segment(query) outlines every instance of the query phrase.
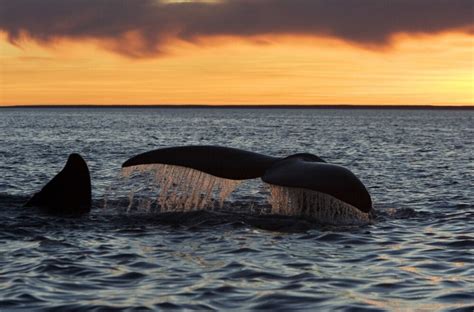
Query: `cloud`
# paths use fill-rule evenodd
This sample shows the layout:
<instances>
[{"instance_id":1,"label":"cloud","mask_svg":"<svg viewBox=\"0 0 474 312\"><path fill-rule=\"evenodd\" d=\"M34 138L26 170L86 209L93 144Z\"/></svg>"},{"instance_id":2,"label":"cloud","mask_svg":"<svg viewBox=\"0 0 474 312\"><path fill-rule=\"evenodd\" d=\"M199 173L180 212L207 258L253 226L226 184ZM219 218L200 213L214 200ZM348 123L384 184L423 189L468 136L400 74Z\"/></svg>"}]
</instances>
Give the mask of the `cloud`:
<instances>
[{"instance_id":1,"label":"cloud","mask_svg":"<svg viewBox=\"0 0 474 312\"><path fill-rule=\"evenodd\" d=\"M173 2L161 0L0 0L0 30L6 33L10 42L17 43L26 37L44 44L59 39L93 39L120 53L137 57L157 54L165 48L167 43L174 39L193 41L203 38L223 35L230 36L247 37L271 35L299 35L332 37L356 44L367 45L387 45L395 34L433 34L446 31L463 31L472 35L474 28L472 15L474 4L473 0L223 0L212 2Z\"/></svg>"}]
</instances>

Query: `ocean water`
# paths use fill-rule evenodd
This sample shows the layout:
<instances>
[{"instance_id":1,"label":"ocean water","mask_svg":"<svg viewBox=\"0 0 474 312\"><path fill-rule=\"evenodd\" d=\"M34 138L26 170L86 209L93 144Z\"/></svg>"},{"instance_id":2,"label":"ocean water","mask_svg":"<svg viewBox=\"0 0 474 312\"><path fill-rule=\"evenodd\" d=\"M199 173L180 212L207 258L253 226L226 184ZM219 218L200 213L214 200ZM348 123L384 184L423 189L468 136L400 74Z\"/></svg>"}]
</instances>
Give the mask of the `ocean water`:
<instances>
[{"instance_id":1,"label":"ocean water","mask_svg":"<svg viewBox=\"0 0 474 312\"><path fill-rule=\"evenodd\" d=\"M60 108L16 109L0 109L0 311L21 310L99 310L206 310L417 311L474 311L474 110L469 110L229 109L111 109ZM348 167L361 179L371 193L378 216L372 225L343 227L317 225L304 220L251 216L251 207L264 204L265 196L258 197L260 189L245 188L234 191L239 200L226 205L236 206L243 215L197 212L168 216L102 208L103 197L109 187L115 183L122 163L132 156L155 148L190 144L223 145L279 156L303 152L313 153L330 162ZM45 216L21 205L62 168L68 155L73 152L82 154L90 166L93 186L94 208L92 214L76 219Z\"/></svg>"}]
</instances>

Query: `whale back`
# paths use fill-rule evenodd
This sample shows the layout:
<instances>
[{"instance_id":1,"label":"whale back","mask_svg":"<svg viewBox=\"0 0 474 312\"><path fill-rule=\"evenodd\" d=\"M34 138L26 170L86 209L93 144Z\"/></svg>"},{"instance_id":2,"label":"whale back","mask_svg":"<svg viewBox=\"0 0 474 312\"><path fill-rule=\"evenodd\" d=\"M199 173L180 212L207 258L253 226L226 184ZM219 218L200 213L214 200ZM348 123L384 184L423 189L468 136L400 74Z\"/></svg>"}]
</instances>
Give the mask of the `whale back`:
<instances>
[{"instance_id":1,"label":"whale back","mask_svg":"<svg viewBox=\"0 0 474 312\"><path fill-rule=\"evenodd\" d=\"M165 164L185 167L201 171L217 177L234 180L239 180L259 178L264 175L266 170L274 164L279 158L272 157L261 154L238 149L218 146L183 146L179 147L163 148L141 154L131 158L122 165L123 168L142 165L153 164Z\"/></svg>"},{"instance_id":2,"label":"whale back","mask_svg":"<svg viewBox=\"0 0 474 312\"><path fill-rule=\"evenodd\" d=\"M77 154L71 154L68 159L64 168L37 193L24 205L28 207L38 207L43 211L50 214L67 215L74 215L88 213L91 208L91 183L89 170L87 165L83 158Z\"/></svg>"}]
</instances>

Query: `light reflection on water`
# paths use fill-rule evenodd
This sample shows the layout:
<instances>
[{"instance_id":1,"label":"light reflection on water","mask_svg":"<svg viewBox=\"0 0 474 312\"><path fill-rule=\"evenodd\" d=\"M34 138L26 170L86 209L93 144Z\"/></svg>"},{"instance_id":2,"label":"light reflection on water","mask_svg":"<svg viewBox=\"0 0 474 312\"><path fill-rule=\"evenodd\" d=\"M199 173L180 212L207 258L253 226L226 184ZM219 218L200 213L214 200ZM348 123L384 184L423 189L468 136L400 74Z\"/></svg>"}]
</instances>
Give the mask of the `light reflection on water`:
<instances>
[{"instance_id":1,"label":"light reflection on water","mask_svg":"<svg viewBox=\"0 0 474 312\"><path fill-rule=\"evenodd\" d=\"M100 109L84 110L8 110L0 110L0 225L0 310L54 307L58 309L128 307L155 309L276 309L341 310L358 308L401 311L412 310L431 311L464 308L471 311L474 300L474 208L473 203L474 157L471 146L474 139L474 113L470 111L285 110L158 110L104 110ZM37 215L18 207L50 177L62 167L68 154L74 152L82 153L90 165L94 186L94 196L97 207L106 188L117 175L122 162L133 155L159 147L185 144L219 144L281 156L301 152L312 152L331 162L349 167L367 185L380 213L377 223L363 227L332 227L310 226L297 220L258 221L238 217L196 213L164 221L158 216L113 214L97 209L89 216L79 219L64 219ZM238 203L239 209L249 209L244 201Z\"/></svg>"}]
</instances>

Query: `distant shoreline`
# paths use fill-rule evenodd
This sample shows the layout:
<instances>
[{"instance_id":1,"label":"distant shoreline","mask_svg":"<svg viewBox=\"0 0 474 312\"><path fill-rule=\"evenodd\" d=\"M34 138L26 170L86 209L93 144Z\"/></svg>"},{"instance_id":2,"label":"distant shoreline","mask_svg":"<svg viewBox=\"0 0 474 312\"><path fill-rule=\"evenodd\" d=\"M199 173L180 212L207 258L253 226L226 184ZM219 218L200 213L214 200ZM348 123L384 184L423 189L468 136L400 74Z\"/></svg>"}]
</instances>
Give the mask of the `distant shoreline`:
<instances>
[{"instance_id":1,"label":"distant shoreline","mask_svg":"<svg viewBox=\"0 0 474 312\"><path fill-rule=\"evenodd\" d=\"M177 105L94 105L88 105L14 105L0 106L0 109L4 108L17 108L21 109L42 108L77 109L77 108L108 109L153 109L157 108L164 109L174 109L178 108L191 109L212 109L216 108L223 109L375 109L392 110L396 109L417 110L474 110L474 106L462 105L352 105L348 104L334 105L231 105Z\"/></svg>"}]
</instances>

